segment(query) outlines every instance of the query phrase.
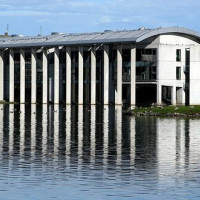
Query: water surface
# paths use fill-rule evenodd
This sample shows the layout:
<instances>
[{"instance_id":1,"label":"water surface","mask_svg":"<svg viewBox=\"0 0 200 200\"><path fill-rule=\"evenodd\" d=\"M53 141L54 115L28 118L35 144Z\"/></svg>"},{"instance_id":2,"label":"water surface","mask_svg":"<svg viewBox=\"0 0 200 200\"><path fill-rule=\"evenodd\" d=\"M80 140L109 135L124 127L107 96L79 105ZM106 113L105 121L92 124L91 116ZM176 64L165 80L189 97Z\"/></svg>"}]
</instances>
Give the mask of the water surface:
<instances>
[{"instance_id":1,"label":"water surface","mask_svg":"<svg viewBox=\"0 0 200 200\"><path fill-rule=\"evenodd\" d=\"M112 200L125 199L149 199L178 199L176 200L200 199L200 120L169 118L130 117L122 114L122 107L80 106L32 105L0 105L0 199L5 200L9 200L18 199L23 200L32 199L36 200L53 199L63 200L66 199L93 199L97 200L104 199Z\"/></svg>"}]
</instances>

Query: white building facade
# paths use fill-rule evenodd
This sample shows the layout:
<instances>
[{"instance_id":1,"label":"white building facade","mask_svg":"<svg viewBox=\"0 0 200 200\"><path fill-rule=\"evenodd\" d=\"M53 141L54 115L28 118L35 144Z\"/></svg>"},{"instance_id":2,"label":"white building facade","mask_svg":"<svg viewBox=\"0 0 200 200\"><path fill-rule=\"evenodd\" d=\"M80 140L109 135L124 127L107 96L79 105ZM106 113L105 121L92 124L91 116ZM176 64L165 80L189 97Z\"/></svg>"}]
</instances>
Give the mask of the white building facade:
<instances>
[{"instance_id":1,"label":"white building facade","mask_svg":"<svg viewBox=\"0 0 200 200\"><path fill-rule=\"evenodd\" d=\"M71 34L64 34L54 33L49 36L23 37L14 37L0 38L0 101L27 103L47 103L51 102L55 104L63 103L70 104L89 104L93 105L98 104L112 104L119 105L126 104L133 108L137 105L149 105L153 104L158 105L168 104L177 105L200 105L200 33L188 29L175 27L173 28L141 29L130 31L105 31L101 33Z\"/></svg>"}]
</instances>

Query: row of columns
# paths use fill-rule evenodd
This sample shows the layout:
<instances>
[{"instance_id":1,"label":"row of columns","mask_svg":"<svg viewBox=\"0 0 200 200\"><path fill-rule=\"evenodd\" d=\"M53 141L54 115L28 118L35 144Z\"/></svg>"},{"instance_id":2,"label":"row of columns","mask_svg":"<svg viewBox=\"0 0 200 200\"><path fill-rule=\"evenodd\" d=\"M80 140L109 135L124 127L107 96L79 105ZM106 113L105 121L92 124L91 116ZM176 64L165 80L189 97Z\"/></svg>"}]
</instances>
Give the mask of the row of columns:
<instances>
[{"instance_id":1,"label":"row of columns","mask_svg":"<svg viewBox=\"0 0 200 200\"><path fill-rule=\"evenodd\" d=\"M118 45L117 50L117 80L115 94L115 105L122 105L122 45ZM105 105L109 104L109 46L104 44L104 68L103 72L104 82L104 103ZM42 53L42 63L43 75L42 92L43 90L42 103L48 103L48 68L47 49L43 48ZM66 104L71 104L71 70L72 66L71 53L71 48L66 46ZM32 49L31 56L31 103L36 103L37 85L36 55L36 49ZM83 76L83 46L80 46L78 52L78 104L83 104L83 87L84 83ZM96 51L95 47L92 47L91 52L91 104L96 104ZM56 47L54 51L54 103L57 104L59 103L59 48ZM134 107L135 105L135 90L136 74L136 50L134 45L132 45L131 50L131 106ZM20 103L25 103L25 50L21 48L20 53ZM14 50L10 48L9 53L9 102L14 102ZM4 100L4 66L3 53L4 52L0 51L0 100Z\"/></svg>"}]
</instances>

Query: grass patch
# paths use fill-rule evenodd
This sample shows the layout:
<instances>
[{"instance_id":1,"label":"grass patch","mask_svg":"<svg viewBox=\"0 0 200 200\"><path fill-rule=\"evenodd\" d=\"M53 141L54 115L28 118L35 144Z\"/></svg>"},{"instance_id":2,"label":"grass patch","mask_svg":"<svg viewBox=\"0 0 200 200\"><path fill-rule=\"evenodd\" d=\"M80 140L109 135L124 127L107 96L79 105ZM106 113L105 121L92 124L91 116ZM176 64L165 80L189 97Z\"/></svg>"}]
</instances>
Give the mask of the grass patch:
<instances>
[{"instance_id":1,"label":"grass patch","mask_svg":"<svg viewBox=\"0 0 200 200\"><path fill-rule=\"evenodd\" d=\"M160 106L158 107L154 107L140 108L136 108L131 111L131 112L136 114L139 113L153 113L162 115L171 114L180 114L191 115L200 114L200 106Z\"/></svg>"}]
</instances>

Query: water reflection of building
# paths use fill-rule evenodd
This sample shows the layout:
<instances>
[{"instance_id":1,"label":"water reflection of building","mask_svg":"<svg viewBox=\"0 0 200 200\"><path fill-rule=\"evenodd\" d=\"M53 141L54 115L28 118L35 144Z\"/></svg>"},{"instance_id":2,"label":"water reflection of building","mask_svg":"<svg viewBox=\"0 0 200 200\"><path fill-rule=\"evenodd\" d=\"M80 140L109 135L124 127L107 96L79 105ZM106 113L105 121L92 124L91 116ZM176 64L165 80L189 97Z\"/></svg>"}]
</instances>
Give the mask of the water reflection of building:
<instances>
[{"instance_id":1,"label":"water reflection of building","mask_svg":"<svg viewBox=\"0 0 200 200\"><path fill-rule=\"evenodd\" d=\"M35 105L29 106L12 104L0 106L0 161L3 166L8 166L14 169L22 166L37 170L38 165L45 167L43 170L54 170L58 168L65 170L68 168L77 170L81 176L85 169L92 169L91 175L97 170L107 172L119 173L120 172L133 173L138 170L141 172L148 171L161 178L168 175L185 171L187 173L190 163L196 163L199 157L199 149L200 137L197 131L199 127L199 120L153 118L124 116L121 111L121 107L105 106L81 106L79 107L75 106Z\"/></svg>"},{"instance_id":2,"label":"water reflection of building","mask_svg":"<svg viewBox=\"0 0 200 200\"><path fill-rule=\"evenodd\" d=\"M200 34L191 30L177 27L172 28L142 29L127 31L105 31L101 33L67 34L54 33L48 36L24 37L9 37L0 39L0 101L5 100L11 102L29 102L33 103L40 102L45 103L52 102L56 104L63 102L67 104L77 103L78 104L96 104L101 103L105 105L110 103L118 105L125 103L131 106L135 106L135 104L179 104L200 104L200 95L198 91L200 79L199 66L200 59L199 55Z\"/></svg>"}]
</instances>

